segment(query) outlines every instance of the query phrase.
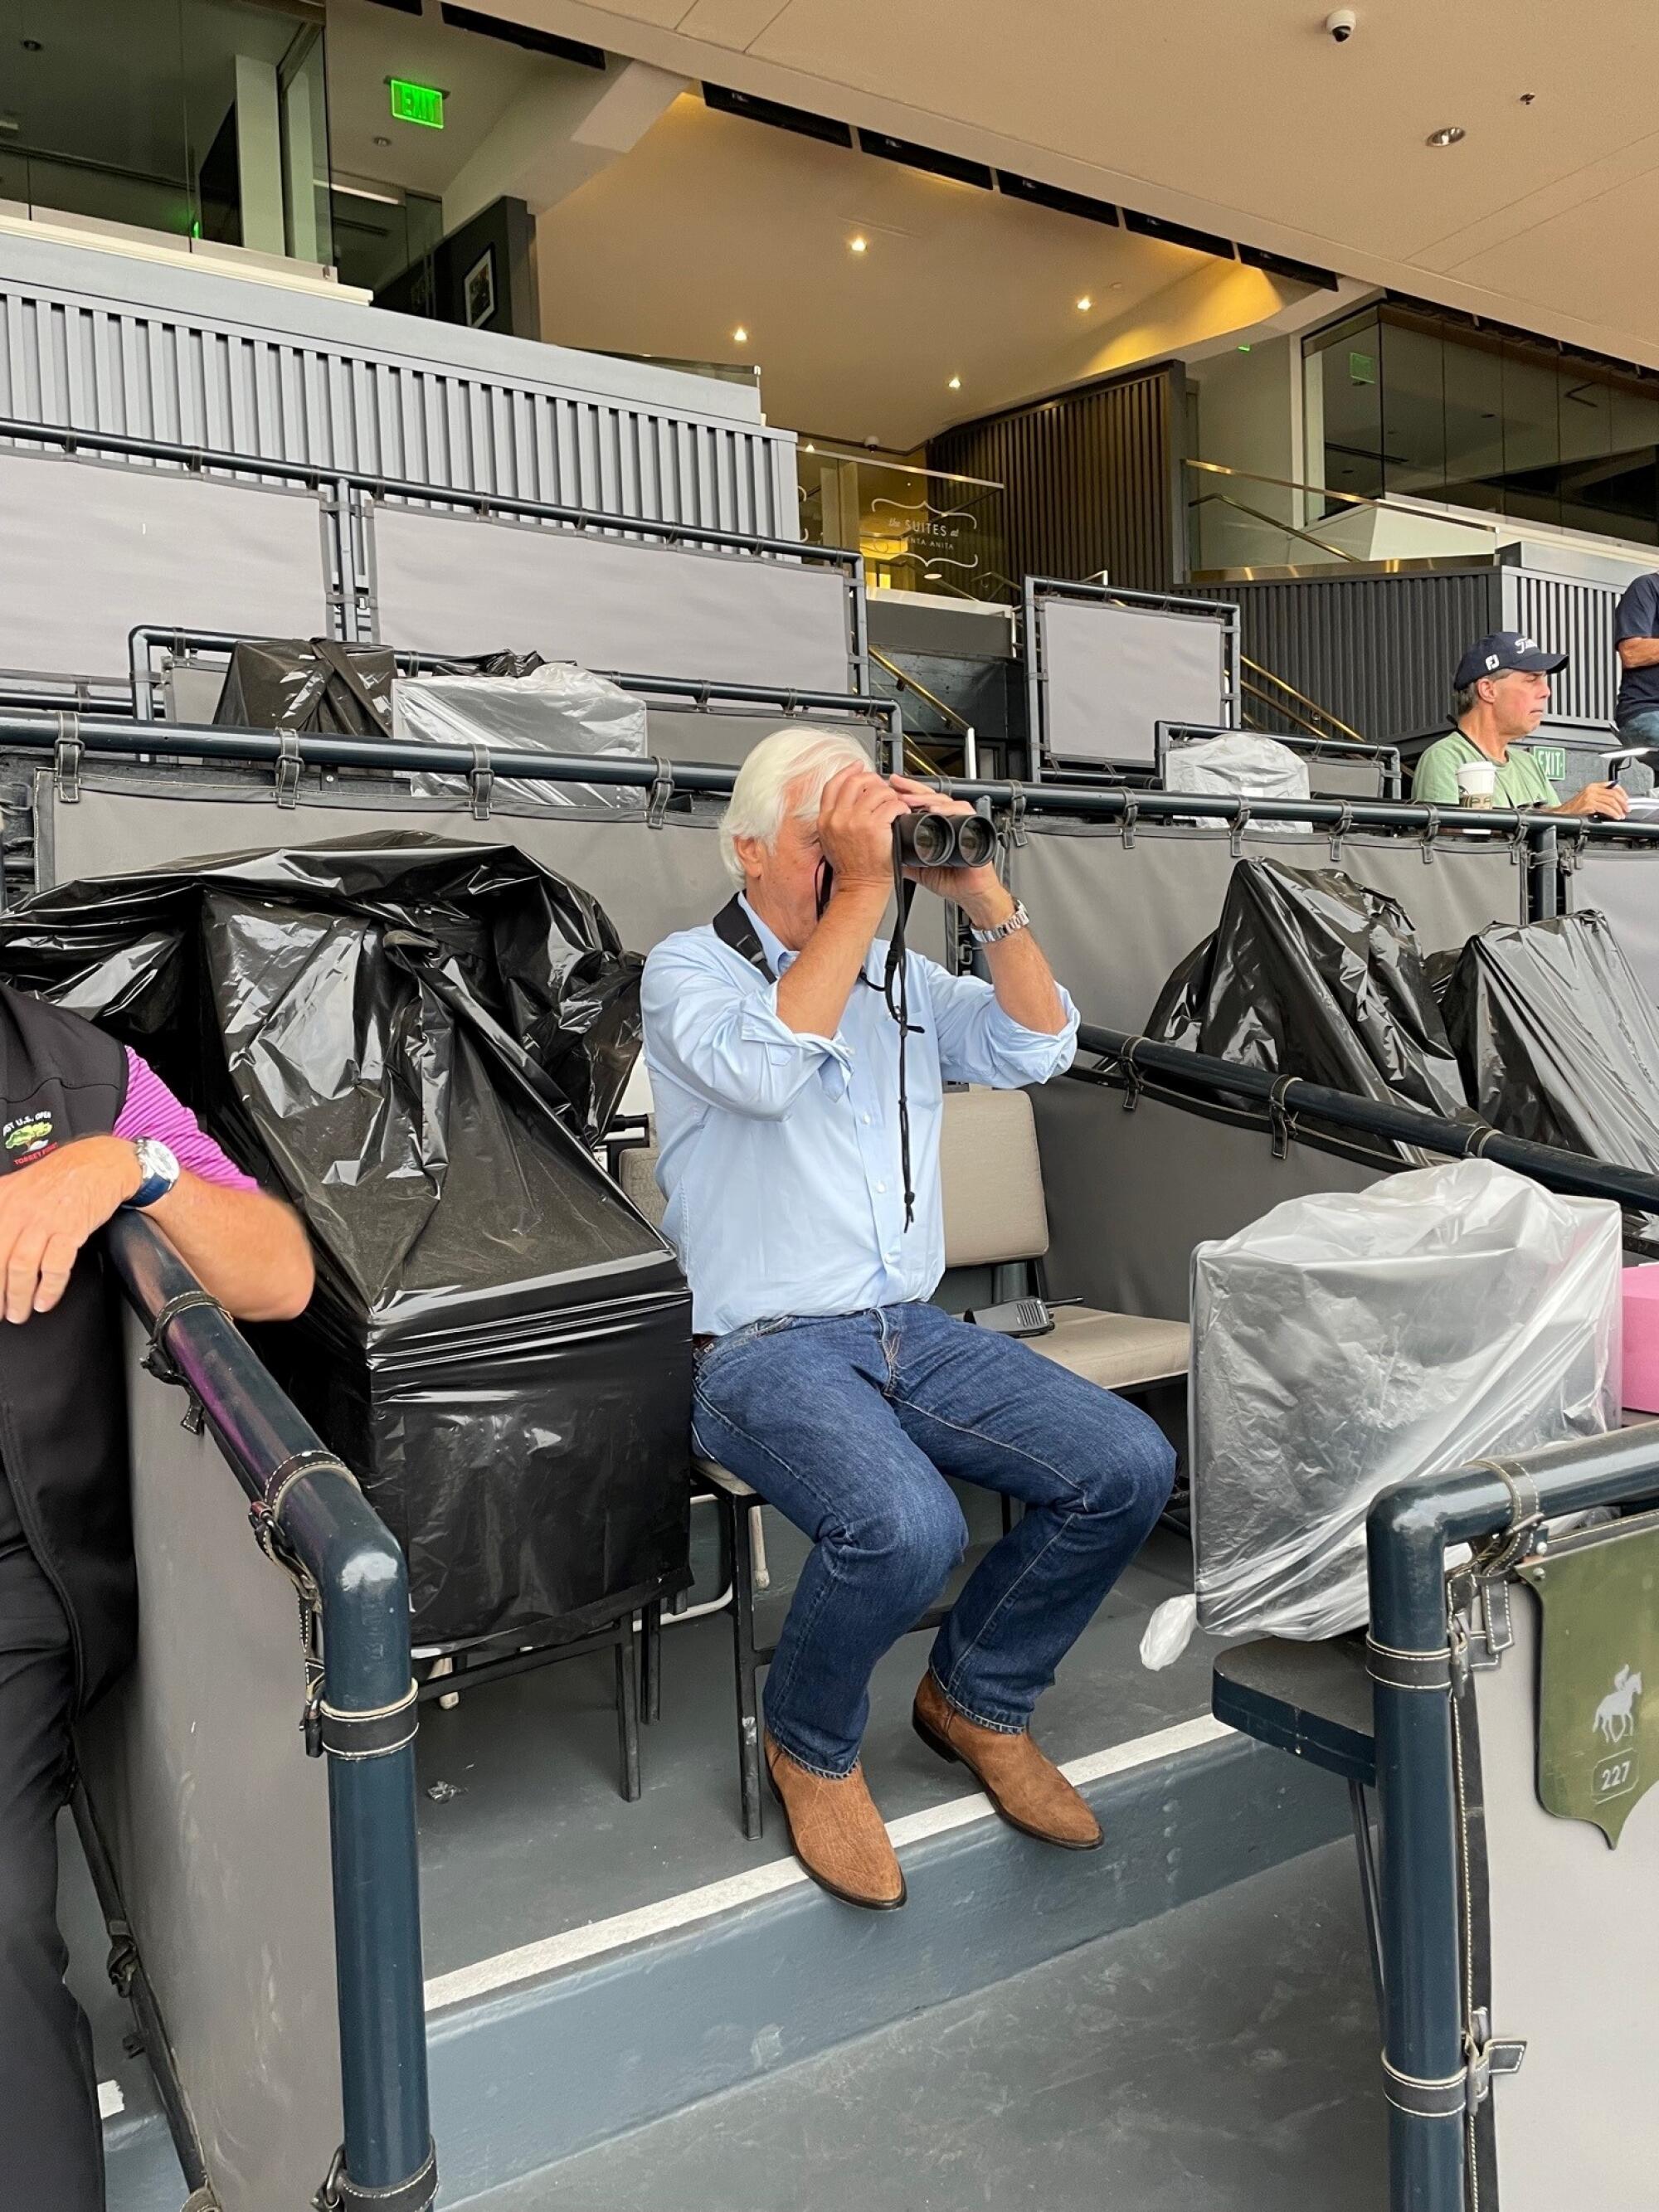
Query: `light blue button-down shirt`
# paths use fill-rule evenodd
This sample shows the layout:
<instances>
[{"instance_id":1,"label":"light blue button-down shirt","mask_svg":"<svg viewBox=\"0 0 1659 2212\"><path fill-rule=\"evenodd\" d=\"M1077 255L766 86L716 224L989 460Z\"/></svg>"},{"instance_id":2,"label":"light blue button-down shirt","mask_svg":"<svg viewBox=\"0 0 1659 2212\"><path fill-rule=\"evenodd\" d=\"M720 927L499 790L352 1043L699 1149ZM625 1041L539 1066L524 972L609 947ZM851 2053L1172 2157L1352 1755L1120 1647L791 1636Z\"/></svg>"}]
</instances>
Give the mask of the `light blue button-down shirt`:
<instances>
[{"instance_id":1,"label":"light blue button-down shirt","mask_svg":"<svg viewBox=\"0 0 1659 2212\"><path fill-rule=\"evenodd\" d=\"M1068 1067L1074 1054L1079 1015L1062 990L1067 1026L1053 1036L1024 1029L1001 1010L988 981L953 975L913 951L908 957L911 1024L907 1057L915 1218L906 1231L898 1116L898 1031L880 990L855 983L835 1038L794 1032L778 1017L775 987L705 926L666 938L647 957L642 982L644 1056L653 1088L659 1155L655 1173L667 1202L664 1225L692 1287L694 1330L719 1336L761 1318L841 1314L930 1297L945 1269L939 1157L944 1083L948 1079L1008 1089L1045 1080ZM780 977L795 958L744 902L769 965ZM865 974L878 984L885 969L887 944L875 943Z\"/></svg>"}]
</instances>

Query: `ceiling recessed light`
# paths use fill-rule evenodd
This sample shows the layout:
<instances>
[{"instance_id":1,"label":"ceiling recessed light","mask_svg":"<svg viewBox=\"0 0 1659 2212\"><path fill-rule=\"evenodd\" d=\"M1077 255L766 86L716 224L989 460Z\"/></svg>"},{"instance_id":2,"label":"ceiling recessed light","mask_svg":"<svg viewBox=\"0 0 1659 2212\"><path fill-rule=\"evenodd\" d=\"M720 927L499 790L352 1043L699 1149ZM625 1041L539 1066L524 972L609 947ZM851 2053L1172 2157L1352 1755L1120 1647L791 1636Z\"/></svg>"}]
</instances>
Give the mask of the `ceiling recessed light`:
<instances>
[{"instance_id":1,"label":"ceiling recessed light","mask_svg":"<svg viewBox=\"0 0 1659 2212\"><path fill-rule=\"evenodd\" d=\"M949 380L948 388L952 391L958 391L961 387L962 380L959 375L954 375Z\"/></svg>"},{"instance_id":2,"label":"ceiling recessed light","mask_svg":"<svg viewBox=\"0 0 1659 2212\"><path fill-rule=\"evenodd\" d=\"M923 580L942 580L942 572L933 570L924 571Z\"/></svg>"},{"instance_id":3,"label":"ceiling recessed light","mask_svg":"<svg viewBox=\"0 0 1659 2212\"><path fill-rule=\"evenodd\" d=\"M814 444L809 441L805 446L804 450L807 453L811 454L815 453L816 449Z\"/></svg>"},{"instance_id":4,"label":"ceiling recessed light","mask_svg":"<svg viewBox=\"0 0 1659 2212\"><path fill-rule=\"evenodd\" d=\"M1462 126L1452 125L1444 127L1430 134L1425 143L1431 148L1444 148L1458 143L1466 137L1466 130Z\"/></svg>"},{"instance_id":5,"label":"ceiling recessed light","mask_svg":"<svg viewBox=\"0 0 1659 2212\"><path fill-rule=\"evenodd\" d=\"M856 234L848 240L849 250L854 254L862 256L868 249L868 240L863 234Z\"/></svg>"},{"instance_id":6,"label":"ceiling recessed light","mask_svg":"<svg viewBox=\"0 0 1659 2212\"><path fill-rule=\"evenodd\" d=\"M732 332L732 341L739 345L748 343L749 334L745 327L738 325Z\"/></svg>"},{"instance_id":7,"label":"ceiling recessed light","mask_svg":"<svg viewBox=\"0 0 1659 2212\"><path fill-rule=\"evenodd\" d=\"M30 52L39 52L43 51L43 44L40 40L31 38L24 38L20 42L22 50Z\"/></svg>"},{"instance_id":8,"label":"ceiling recessed light","mask_svg":"<svg viewBox=\"0 0 1659 2212\"><path fill-rule=\"evenodd\" d=\"M372 141L376 147L385 148L389 147L392 142L389 137L382 135L376 135Z\"/></svg>"},{"instance_id":9,"label":"ceiling recessed light","mask_svg":"<svg viewBox=\"0 0 1659 2212\"><path fill-rule=\"evenodd\" d=\"M1088 312L1092 308L1093 303L1091 296L1085 295L1078 298L1075 304L1079 312Z\"/></svg>"}]
</instances>

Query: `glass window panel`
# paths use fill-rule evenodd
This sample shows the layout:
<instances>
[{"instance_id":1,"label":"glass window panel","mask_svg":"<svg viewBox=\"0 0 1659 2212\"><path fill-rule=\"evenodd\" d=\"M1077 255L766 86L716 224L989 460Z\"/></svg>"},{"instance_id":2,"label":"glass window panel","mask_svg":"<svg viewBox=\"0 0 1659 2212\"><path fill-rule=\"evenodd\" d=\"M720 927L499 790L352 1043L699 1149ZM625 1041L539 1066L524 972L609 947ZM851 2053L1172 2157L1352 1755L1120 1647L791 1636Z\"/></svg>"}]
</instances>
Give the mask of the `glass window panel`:
<instances>
[{"instance_id":1,"label":"glass window panel","mask_svg":"<svg viewBox=\"0 0 1659 2212\"><path fill-rule=\"evenodd\" d=\"M1387 490L1436 499L1443 495L1445 479L1444 342L1440 336L1385 322L1381 335L1382 419Z\"/></svg>"},{"instance_id":2,"label":"glass window panel","mask_svg":"<svg viewBox=\"0 0 1659 2212\"><path fill-rule=\"evenodd\" d=\"M1560 521L1559 471L1560 459L1559 381L1558 368L1506 343L1502 358L1502 395L1504 443L1504 511L1519 517L1551 523Z\"/></svg>"},{"instance_id":3,"label":"glass window panel","mask_svg":"<svg viewBox=\"0 0 1659 2212\"><path fill-rule=\"evenodd\" d=\"M1448 337L1443 351L1445 464L1445 495L1449 502L1480 510L1493 510L1501 507L1504 458L1502 364L1497 351L1459 343Z\"/></svg>"},{"instance_id":4,"label":"glass window panel","mask_svg":"<svg viewBox=\"0 0 1659 2212\"><path fill-rule=\"evenodd\" d=\"M1384 488L1380 324L1374 315L1348 328L1341 343L1327 345L1317 356L1316 368L1322 380L1324 447L1324 482L1328 489L1370 497L1381 496ZM1340 501L1328 502L1327 512L1340 512Z\"/></svg>"}]
</instances>

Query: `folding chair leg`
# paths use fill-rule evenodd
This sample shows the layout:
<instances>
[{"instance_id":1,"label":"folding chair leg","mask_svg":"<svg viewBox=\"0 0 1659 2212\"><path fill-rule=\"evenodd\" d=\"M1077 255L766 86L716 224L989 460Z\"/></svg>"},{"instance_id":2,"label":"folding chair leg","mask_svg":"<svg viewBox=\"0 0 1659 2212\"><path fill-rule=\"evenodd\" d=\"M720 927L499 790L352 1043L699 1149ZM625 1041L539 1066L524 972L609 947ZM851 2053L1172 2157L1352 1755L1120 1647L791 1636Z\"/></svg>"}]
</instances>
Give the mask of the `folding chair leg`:
<instances>
[{"instance_id":1,"label":"folding chair leg","mask_svg":"<svg viewBox=\"0 0 1659 2212\"><path fill-rule=\"evenodd\" d=\"M660 1720L662 1601L658 1600L647 1604L642 1613L640 1669L641 1720L649 1725Z\"/></svg>"},{"instance_id":2,"label":"folding chair leg","mask_svg":"<svg viewBox=\"0 0 1659 2212\"><path fill-rule=\"evenodd\" d=\"M750 1514L744 1502L722 1498L722 1511L731 1545L732 1594L732 1597L741 1802L744 1832L747 1839L758 1839L763 1832L760 1735L753 1615L754 1582Z\"/></svg>"},{"instance_id":3,"label":"folding chair leg","mask_svg":"<svg viewBox=\"0 0 1659 2212\"><path fill-rule=\"evenodd\" d=\"M1364 1784L1350 1779L1349 1795L1379 2027L1384 2022L1384 1975L1380 1921L1380 1886L1366 1792Z\"/></svg>"},{"instance_id":4,"label":"folding chair leg","mask_svg":"<svg viewBox=\"0 0 1659 2212\"><path fill-rule=\"evenodd\" d=\"M638 1682L638 1656L634 1618L631 1613L618 1629L616 1647L617 1701L622 1766L622 1794L626 1802L636 1802L641 1795Z\"/></svg>"}]
</instances>

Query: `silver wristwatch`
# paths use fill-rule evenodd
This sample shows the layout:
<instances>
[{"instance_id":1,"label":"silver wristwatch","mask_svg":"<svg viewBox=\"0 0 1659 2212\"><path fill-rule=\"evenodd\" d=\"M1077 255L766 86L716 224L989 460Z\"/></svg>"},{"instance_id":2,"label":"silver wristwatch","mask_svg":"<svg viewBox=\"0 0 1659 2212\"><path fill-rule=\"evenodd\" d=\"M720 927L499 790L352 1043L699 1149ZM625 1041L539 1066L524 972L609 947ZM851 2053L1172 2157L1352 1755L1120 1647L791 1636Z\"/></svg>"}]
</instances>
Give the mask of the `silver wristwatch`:
<instances>
[{"instance_id":1,"label":"silver wristwatch","mask_svg":"<svg viewBox=\"0 0 1659 2212\"><path fill-rule=\"evenodd\" d=\"M1022 901L1017 900L1012 913L1000 924L988 930L981 930L970 927L970 933L975 944L981 946L988 946L1000 942L1030 926L1030 918Z\"/></svg>"},{"instance_id":2,"label":"silver wristwatch","mask_svg":"<svg viewBox=\"0 0 1659 2212\"><path fill-rule=\"evenodd\" d=\"M143 1180L139 1188L125 1203L125 1209L142 1210L157 1202L173 1189L181 1173L180 1164L172 1150L158 1139L145 1137L136 1139L134 1145Z\"/></svg>"}]
</instances>

